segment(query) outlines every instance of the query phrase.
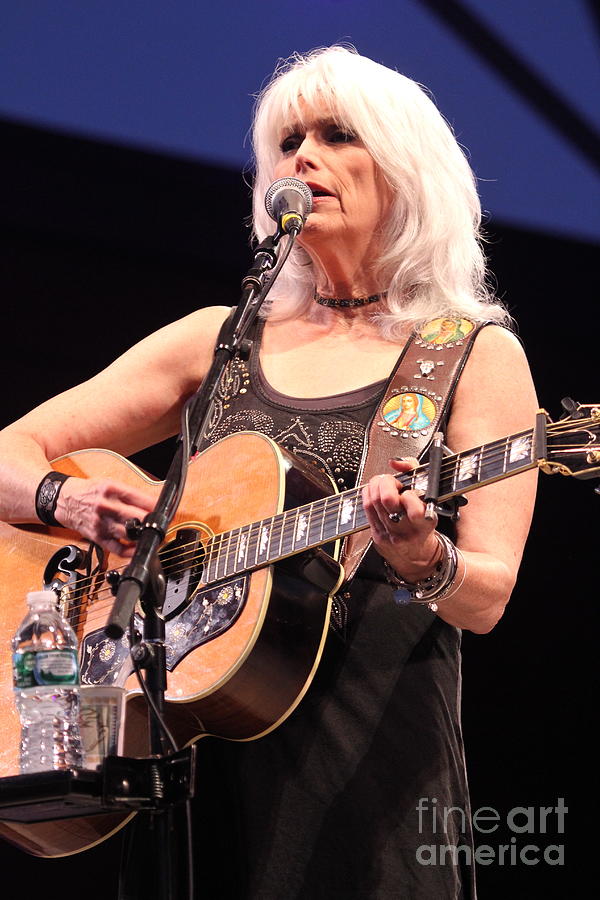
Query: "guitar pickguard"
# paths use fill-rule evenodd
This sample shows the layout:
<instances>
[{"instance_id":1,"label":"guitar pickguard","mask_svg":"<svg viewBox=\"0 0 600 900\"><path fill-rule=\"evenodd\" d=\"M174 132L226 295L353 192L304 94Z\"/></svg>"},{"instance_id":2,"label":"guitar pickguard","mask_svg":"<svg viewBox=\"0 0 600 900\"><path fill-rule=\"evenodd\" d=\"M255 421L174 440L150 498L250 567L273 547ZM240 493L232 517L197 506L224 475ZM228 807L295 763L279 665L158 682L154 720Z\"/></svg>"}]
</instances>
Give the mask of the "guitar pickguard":
<instances>
[{"instance_id":1,"label":"guitar pickguard","mask_svg":"<svg viewBox=\"0 0 600 900\"><path fill-rule=\"evenodd\" d=\"M191 651L221 634L231 626L242 610L248 590L247 577L243 576L223 583L216 587L204 588L197 593L190 604L182 613L166 622L166 659L168 671L173 671L179 662Z\"/></svg>"},{"instance_id":2,"label":"guitar pickguard","mask_svg":"<svg viewBox=\"0 0 600 900\"><path fill-rule=\"evenodd\" d=\"M166 651L166 662L168 671L173 671L181 660L190 652L221 634L233 624L242 610L248 592L248 579L246 575L211 587L207 587L198 591L185 609L165 623ZM129 640L127 634L117 641L109 639L102 628L88 633L82 642L81 651L81 680L83 684L102 685L123 684L132 671L129 653ZM143 618L136 613L135 620L136 629L142 634L143 628Z\"/></svg>"},{"instance_id":3,"label":"guitar pickguard","mask_svg":"<svg viewBox=\"0 0 600 900\"><path fill-rule=\"evenodd\" d=\"M83 685L123 685L133 669L129 653L130 642L127 633L119 640L113 640L105 635L104 627L91 632L83 639L81 646L80 677ZM136 613L135 618L135 626L138 631L142 628L142 618Z\"/></svg>"}]
</instances>

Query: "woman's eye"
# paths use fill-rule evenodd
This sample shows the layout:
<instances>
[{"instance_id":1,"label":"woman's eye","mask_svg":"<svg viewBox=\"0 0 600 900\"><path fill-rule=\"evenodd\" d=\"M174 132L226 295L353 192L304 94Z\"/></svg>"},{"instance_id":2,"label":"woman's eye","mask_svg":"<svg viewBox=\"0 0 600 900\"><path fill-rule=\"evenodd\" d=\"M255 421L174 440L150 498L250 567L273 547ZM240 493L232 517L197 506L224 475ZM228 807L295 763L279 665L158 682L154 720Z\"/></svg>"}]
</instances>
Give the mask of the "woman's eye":
<instances>
[{"instance_id":1,"label":"woman's eye","mask_svg":"<svg viewBox=\"0 0 600 900\"><path fill-rule=\"evenodd\" d=\"M286 153L291 151L295 149L300 145L301 141L300 136L296 134L292 134L283 139L280 144L280 148L281 152Z\"/></svg>"},{"instance_id":2,"label":"woman's eye","mask_svg":"<svg viewBox=\"0 0 600 900\"><path fill-rule=\"evenodd\" d=\"M328 138L330 142L337 143L347 143L356 140L356 136L352 132L345 130L341 128L334 128L329 134Z\"/></svg>"}]
</instances>

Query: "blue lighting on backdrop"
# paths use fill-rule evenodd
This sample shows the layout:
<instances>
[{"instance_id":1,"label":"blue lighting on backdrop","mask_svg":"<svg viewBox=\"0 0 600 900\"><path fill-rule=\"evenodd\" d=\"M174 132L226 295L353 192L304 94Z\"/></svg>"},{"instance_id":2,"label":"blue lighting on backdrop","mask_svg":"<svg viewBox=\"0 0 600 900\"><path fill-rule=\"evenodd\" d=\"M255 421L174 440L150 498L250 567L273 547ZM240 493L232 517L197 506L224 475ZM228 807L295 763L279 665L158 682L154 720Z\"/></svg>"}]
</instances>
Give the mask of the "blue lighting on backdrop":
<instances>
[{"instance_id":1,"label":"blue lighting on backdrop","mask_svg":"<svg viewBox=\"0 0 600 900\"><path fill-rule=\"evenodd\" d=\"M600 185L590 160L543 118L466 43L416 0L259 0L255 2L221 2L212 6L192 0L130 0L126 3L71 0L21 0L4 8L0 44L0 116L75 134L188 157L237 169L249 164L250 151L247 139L253 96L272 70L278 57L343 40L354 43L360 52L426 84L467 150L480 183L483 206L493 220L589 240L600 240ZM584 0L470 0L463 4L489 26L592 126L600 126L600 74L597 57L598 34Z\"/></svg>"}]
</instances>

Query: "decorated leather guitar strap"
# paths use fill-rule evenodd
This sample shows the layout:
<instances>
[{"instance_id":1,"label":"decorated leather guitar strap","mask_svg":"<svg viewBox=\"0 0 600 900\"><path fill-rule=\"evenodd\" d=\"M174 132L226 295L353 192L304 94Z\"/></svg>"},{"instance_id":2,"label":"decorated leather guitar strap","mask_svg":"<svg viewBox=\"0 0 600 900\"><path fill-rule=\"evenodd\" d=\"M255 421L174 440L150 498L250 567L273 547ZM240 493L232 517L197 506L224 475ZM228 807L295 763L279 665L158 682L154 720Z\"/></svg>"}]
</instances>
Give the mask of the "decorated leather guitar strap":
<instances>
[{"instance_id":1,"label":"decorated leather guitar strap","mask_svg":"<svg viewBox=\"0 0 600 900\"><path fill-rule=\"evenodd\" d=\"M372 476L390 471L389 459L395 457L422 457L448 411L457 384L477 334L486 323L475 324L467 319L436 318L410 336L389 380L383 398L376 409L367 431L356 484L366 483ZM367 529L347 536L342 543L340 561L345 571L345 584L351 580L370 546L371 540Z\"/></svg>"}]
</instances>

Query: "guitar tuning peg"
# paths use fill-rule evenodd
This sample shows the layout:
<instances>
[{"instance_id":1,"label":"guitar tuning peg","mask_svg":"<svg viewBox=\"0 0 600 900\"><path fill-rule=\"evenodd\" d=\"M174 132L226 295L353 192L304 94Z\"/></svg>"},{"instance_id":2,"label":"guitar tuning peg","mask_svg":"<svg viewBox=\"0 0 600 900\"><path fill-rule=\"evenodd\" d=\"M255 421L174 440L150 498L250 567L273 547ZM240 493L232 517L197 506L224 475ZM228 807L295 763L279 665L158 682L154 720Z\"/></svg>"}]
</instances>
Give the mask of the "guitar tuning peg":
<instances>
[{"instance_id":1,"label":"guitar tuning peg","mask_svg":"<svg viewBox=\"0 0 600 900\"><path fill-rule=\"evenodd\" d=\"M577 419L584 418L585 416L580 404L569 397L561 399L561 404L563 408L564 412L560 419L572 418L570 419Z\"/></svg>"}]
</instances>

